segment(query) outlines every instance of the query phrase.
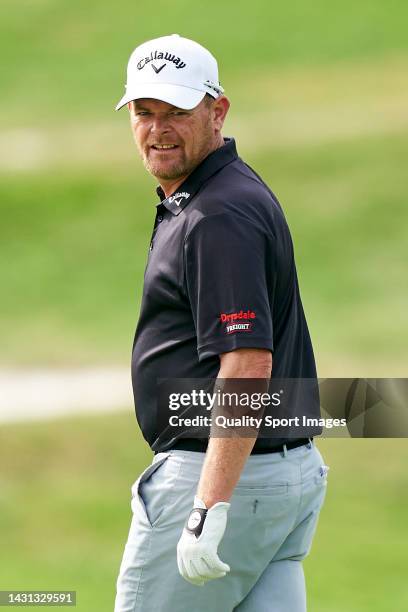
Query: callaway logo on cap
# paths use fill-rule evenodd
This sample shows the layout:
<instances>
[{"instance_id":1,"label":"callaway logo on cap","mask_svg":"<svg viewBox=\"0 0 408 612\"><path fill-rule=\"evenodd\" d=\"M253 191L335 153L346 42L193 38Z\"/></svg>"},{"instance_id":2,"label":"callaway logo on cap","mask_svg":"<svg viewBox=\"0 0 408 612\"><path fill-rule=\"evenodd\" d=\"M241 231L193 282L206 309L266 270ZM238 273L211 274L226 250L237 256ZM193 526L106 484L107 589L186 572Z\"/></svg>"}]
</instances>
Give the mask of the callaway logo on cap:
<instances>
[{"instance_id":1,"label":"callaway logo on cap","mask_svg":"<svg viewBox=\"0 0 408 612\"><path fill-rule=\"evenodd\" d=\"M199 44L191 40L182 37L177 34L173 34L145 42L134 50L129 59L127 70L126 92L116 107L117 111L132 100L143 98L151 98L163 101L183 109L192 109L200 103L206 93L216 98L224 92L219 83L217 62L210 52Z\"/></svg>"}]
</instances>

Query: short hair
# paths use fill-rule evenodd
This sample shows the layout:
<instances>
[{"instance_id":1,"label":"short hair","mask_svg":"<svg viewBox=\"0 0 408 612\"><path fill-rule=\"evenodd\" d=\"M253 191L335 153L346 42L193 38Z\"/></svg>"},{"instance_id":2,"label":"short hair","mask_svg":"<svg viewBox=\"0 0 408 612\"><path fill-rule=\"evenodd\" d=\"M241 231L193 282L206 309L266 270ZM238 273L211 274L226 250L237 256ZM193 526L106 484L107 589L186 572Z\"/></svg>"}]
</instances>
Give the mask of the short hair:
<instances>
[{"instance_id":1,"label":"short hair","mask_svg":"<svg viewBox=\"0 0 408 612\"><path fill-rule=\"evenodd\" d=\"M208 93L206 93L204 97L205 106L210 107L216 98L215 98L211 95Z\"/></svg>"}]
</instances>

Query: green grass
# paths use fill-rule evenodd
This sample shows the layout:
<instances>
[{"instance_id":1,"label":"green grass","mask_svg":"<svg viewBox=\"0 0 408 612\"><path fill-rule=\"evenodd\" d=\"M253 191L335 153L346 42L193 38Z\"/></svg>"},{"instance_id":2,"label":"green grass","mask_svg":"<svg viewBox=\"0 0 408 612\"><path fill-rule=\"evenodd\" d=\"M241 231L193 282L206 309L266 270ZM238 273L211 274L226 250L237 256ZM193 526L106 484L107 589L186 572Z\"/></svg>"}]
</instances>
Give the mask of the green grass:
<instances>
[{"instance_id":1,"label":"green grass","mask_svg":"<svg viewBox=\"0 0 408 612\"><path fill-rule=\"evenodd\" d=\"M113 175L106 177L61 175L57 177L34 177L23 182L12 180L3 182L3 198L8 204L8 236L2 243L4 270L4 282L8 288L3 303L4 357L10 360L14 357L26 362L51 360L55 363L72 359L77 363L82 361L103 362L110 360L124 360L130 350L132 332L137 320L140 289L154 209L151 195L138 190L136 197L130 176L125 180ZM26 345L37 345L35 355L29 354L21 344L24 338ZM7 327L17 320L20 324L8 334Z\"/></svg>"},{"instance_id":2,"label":"green grass","mask_svg":"<svg viewBox=\"0 0 408 612\"><path fill-rule=\"evenodd\" d=\"M63 419L54 422L2 427L0 450L0 546L1 589L76 589L78 594L78 610L89 612L108 612L112 610L116 578L130 521L130 487L150 458L150 452L140 438L133 416L130 411L122 414ZM310 612L403 612L408 606L408 591L405 579L407 526L406 519L408 496L406 466L408 450L405 440L322 440L319 446L330 468L328 494L311 554L305 564L309 593Z\"/></svg>"},{"instance_id":3,"label":"green grass","mask_svg":"<svg viewBox=\"0 0 408 612\"><path fill-rule=\"evenodd\" d=\"M365 0L328 3L321 0L313 2L271 3L266 0L256 0L249 5L244 0L220 2L213 0L193 5L186 0L169 3L164 0L155 1L154 11L125 0L119 8L112 3L92 0L81 4L66 0L6 1L2 3L0 39L2 57L6 59L2 73L2 121L8 123L14 118L18 123L65 121L67 117L82 117L104 116L120 97L124 86L125 67L129 54L135 46L146 39L176 32L200 41L222 60L222 80L228 86L231 79L242 71L262 69L265 75L276 66L285 65L330 64L337 61L359 58L379 58L386 54L406 51L408 47L405 26L408 14L407 4L401 0L393 0L386 4L378 0Z\"/></svg>"},{"instance_id":4,"label":"green grass","mask_svg":"<svg viewBox=\"0 0 408 612\"><path fill-rule=\"evenodd\" d=\"M42 424L19 427L3 427L1 431L0 466L1 498L1 579L1 589L61 589L78 591L78 609L89 612L111 610L115 577L126 537L130 515L130 486L144 465L148 463L150 454L138 435L134 419L130 412L122 416L65 420L46 425Z\"/></svg>"},{"instance_id":5,"label":"green grass","mask_svg":"<svg viewBox=\"0 0 408 612\"><path fill-rule=\"evenodd\" d=\"M319 445L327 462L331 467L328 494L311 556L307 561L305 569L309 586L310 612L384 612L390 610L394 612L403 612L408 606L408 591L404 576L407 559L406 547L407 477L404 466L407 457L408 447L405 440L324 440Z\"/></svg>"}]
</instances>

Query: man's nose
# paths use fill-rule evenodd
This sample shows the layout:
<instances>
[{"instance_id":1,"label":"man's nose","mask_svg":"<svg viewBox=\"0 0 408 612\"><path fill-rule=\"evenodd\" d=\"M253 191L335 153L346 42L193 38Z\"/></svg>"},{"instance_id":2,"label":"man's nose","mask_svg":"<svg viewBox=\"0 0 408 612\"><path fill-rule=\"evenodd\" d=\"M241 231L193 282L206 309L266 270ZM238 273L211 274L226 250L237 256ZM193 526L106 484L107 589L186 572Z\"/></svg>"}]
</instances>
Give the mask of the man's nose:
<instances>
[{"instance_id":1,"label":"man's nose","mask_svg":"<svg viewBox=\"0 0 408 612\"><path fill-rule=\"evenodd\" d=\"M162 115L155 115L157 116L153 116L151 124L151 132L157 134L166 133L170 128L169 122L167 117Z\"/></svg>"}]
</instances>

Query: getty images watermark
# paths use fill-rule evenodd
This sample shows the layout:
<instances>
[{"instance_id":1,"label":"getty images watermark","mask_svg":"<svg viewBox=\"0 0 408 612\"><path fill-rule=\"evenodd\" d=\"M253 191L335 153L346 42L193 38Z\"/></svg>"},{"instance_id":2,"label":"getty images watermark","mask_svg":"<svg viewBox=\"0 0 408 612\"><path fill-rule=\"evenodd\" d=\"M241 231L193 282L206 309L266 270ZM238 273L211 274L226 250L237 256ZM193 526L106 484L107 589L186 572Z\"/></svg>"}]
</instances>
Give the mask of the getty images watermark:
<instances>
[{"instance_id":1,"label":"getty images watermark","mask_svg":"<svg viewBox=\"0 0 408 612\"><path fill-rule=\"evenodd\" d=\"M281 406L283 398L284 390L272 393L264 392L243 392L225 391L217 387L214 392L208 392L203 389L193 389L189 392L174 392L169 394L169 410L179 412L169 416L169 427L210 427L214 425L223 429L245 427L252 427L258 429L262 426L274 429L291 427L295 428L302 427L325 427L330 429L334 427L347 427L346 418L339 419L316 417L311 417L304 414L291 417L280 417L269 414L257 416L264 409L273 407L277 408ZM193 416L185 416L182 411L187 408L200 408L208 413L217 410L222 412L214 416L207 414L197 414ZM234 416L226 416L225 409L241 412L251 410L251 414L242 414Z\"/></svg>"},{"instance_id":2,"label":"getty images watermark","mask_svg":"<svg viewBox=\"0 0 408 612\"><path fill-rule=\"evenodd\" d=\"M232 429L235 435L253 436L255 429L257 437L272 438L296 438L320 435L327 437L408 437L408 379L337 379L273 379L266 381L258 379L162 379L158 386L158 418L163 431L171 433L171 437L184 437L205 438L209 435L223 437L229 436Z\"/></svg>"}]
</instances>

